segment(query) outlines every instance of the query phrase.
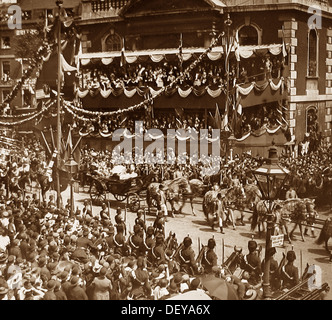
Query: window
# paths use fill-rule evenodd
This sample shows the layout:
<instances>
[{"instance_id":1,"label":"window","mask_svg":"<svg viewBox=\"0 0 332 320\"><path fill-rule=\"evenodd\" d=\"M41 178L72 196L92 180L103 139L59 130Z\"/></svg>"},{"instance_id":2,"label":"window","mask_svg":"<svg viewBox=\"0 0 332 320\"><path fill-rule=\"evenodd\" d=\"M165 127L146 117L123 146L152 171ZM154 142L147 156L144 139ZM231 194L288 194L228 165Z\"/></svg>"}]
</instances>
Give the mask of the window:
<instances>
[{"instance_id":1,"label":"window","mask_svg":"<svg viewBox=\"0 0 332 320\"><path fill-rule=\"evenodd\" d=\"M240 45L255 45L259 44L258 32L256 28L250 25L248 26L244 26L239 29L238 33L239 37L239 41Z\"/></svg>"},{"instance_id":2,"label":"window","mask_svg":"<svg viewBox=\"0 0 332 320\"><path fill-rule=\"evenodd\" d=\"M318 41L317 32L315 29L311 29L309 33L308 42L308 71L307 73L309 77L316 77L317 75L317 55L318 51L317 49L317 45Z\"/></svg>"},{"instance_id":3,"label":"window","mask_svg":"<svg viewBox=\"0 0 332 320\"><path fill-rule=\"evenodd\" d=\"M105 40L105 50L103 51L121 51L122 47L122 42L121 37L117 34L110 34Z\"/></svg>"},{"instance_id":4,"label":"window","mask_svg":"<svg viewBox=\"0 0 332 320\"><path fill-rule=\"evenodd\" d=\"M2 37L1 40L1 49L9 49L10 47L10 37Z\"/></svg>"},{"instance_id":5,"label":"window","mask_svg":"<svg viewBox=\"0 0 332 320\"><path fill-rule=\"evenodd\" d=\"M2 64L2 80L5 81L9 81L10 79L10 62L8 61L3 61Z\"/></svg>"}]
</instances>

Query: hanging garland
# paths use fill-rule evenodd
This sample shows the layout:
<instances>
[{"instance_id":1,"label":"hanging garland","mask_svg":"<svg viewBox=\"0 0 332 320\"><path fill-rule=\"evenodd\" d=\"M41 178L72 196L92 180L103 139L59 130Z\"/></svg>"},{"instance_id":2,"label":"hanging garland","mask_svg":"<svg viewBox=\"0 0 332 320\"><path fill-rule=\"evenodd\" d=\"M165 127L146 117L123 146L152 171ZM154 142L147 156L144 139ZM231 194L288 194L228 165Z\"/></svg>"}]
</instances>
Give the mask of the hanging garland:
<instances>
[{"instance_id":1,"label":"hanging garland","mask_svg":"<svg viewBox=\"0 0 332 320\"><path fill-rule=\"evenodd\" d=\"M50 108L55 104L55 101L50 104L50 105L46 107L44 106L40 111L35 113L29 117L23 120L12 122L6 122L0 121L0 125L3 126L15 126L20 125L24 123L32 120L36 118L42 114Z\"/></svg>"},{"instance_id":2,"label":"hanging garland","mask_svg":"<svg viewBox=\"0 0 332 320\"><path fill-rule=\"evenodd\" d=\"M0 115L0 118L10 118L14 119L19 118L23 118L28 116L32 116L36 114L39 111L34 111L33 113L29 113L17 115Z\"/></svg>"},{"instance_id":3,"label":"hanging garland","mask_svg":"<svg viewBox=\"0 0 332 320\"><path fill-rule=\"evenodd\" d=\"M137 110L143 107L147 107L147 104L152 103L154 99L160 96L168 90L169 90L181 80L183 80L186 74L194 69L202 60L212 49L218 42L222 34L219 34L217 38L213 40L208 48L192 63L185 69L183 73L178 76L169 84L164 87L158 91L151 97L138 104L129 107L125 109L118 108L120 109L113 111L107 112L91 111L75 106L69 101L64 101L64 105L66 106L66 110L69 109L73 112L80 112L87 115L96 116L94 117L103 116L109 116L122 114L126 112L129 112Z\"/></svg>"}]
</instances>

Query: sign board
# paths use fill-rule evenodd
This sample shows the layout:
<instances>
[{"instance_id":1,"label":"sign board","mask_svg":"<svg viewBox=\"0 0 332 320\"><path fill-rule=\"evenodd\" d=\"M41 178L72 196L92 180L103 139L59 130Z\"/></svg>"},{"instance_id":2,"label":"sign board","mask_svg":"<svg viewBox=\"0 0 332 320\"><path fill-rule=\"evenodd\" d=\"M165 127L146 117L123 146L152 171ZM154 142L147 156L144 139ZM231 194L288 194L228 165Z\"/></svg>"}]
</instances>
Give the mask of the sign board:
<instances>
[{"instance_id":1,"label":"sign board","mask_svg":"<svg viewBox=\"0 0 332 320\"><path fill-rule=\"evenodd\" d=\"M282 233L281 235L273 236L271 236L272 246L273 247L283 246L284 240L284 236Z\"/></svg>"}]
</instances>

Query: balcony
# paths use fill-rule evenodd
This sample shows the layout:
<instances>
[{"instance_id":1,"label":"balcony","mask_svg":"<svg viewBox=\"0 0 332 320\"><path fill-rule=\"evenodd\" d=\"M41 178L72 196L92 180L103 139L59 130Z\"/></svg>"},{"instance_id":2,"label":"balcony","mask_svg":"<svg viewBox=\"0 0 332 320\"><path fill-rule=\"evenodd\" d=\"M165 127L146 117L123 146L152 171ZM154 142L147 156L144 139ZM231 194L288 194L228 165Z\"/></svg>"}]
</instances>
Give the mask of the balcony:
<instances>
[{"instance_id":1,"label":"balcony","mask_svg":"<svg viewBox=\"0 0 332 320\"><path fill-rule=\"evenodd\" d=\"M117 16L119 11L129 0L96 0L94 1L87 1L82 3L82 20L95 19L107 18L111 17L115 17Z\"/></svg>"}]
</instances>

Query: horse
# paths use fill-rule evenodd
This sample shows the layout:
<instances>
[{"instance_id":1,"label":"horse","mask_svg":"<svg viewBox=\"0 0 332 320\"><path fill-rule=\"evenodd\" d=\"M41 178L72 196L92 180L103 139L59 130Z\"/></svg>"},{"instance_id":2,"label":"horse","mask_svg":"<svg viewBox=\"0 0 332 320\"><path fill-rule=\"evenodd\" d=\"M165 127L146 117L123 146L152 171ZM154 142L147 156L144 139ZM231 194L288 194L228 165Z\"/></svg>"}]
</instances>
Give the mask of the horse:
<instances>
[{"instance_id":1,"label":"horse","mask_svg":"<svg viewBox=\"0 0 332 320\"><path fill-rule=\"evenodd\" d=\"M282 218L286 222L286 218L295 223L293 228L288 236L289 242L291 240L294 232L297 226L299 227L301 235L302 241L305 241L302 230L302 222L306 220L307 204L308 202L312 203L314 200L306 198L307 199L294 198L296 199L280 200L275 200L274 203L280 206L280 211ZM266 221L268 213L268 203L264 200L260 200L254 208L253 214L253 218L251 224L251 231L255 230L256 226L258 226L259 237L261 233L260 227L262 224L262 231L265 230L264 226L264 222ZM276 212L273 212L273 223L276 224L277 220Z\"/></svg>"},{"instance_id":2,"label":"horse","mask_svg":"<svg viewBox=\"0 0 332 320\"><path fill-rule=\"evenodd\" d=\"M325 244L325 248L328 253L329 253L330 257L330 261L332 261L332 254L330 250L329 251L328 242L329 240L332 235L332 222L331 218L327 218L325 222L324 223L323 227L320 232L319 236L315 242L316 242L316 244L320 245L323 243Z\"/></svg>"},{"instance_id":3,"label":"horse","mask_svg":"<svg viewBox=\"0 0 332 320\"><path fill-rule=\"evenodd\" d=\"M182 210L185 204L185 200L189 198L191 206L192 212L195 215L193 208L193 203L192 201L194 196L195 196L191 189L191 186L186 178L181 177L173 180L165 180L162 184L168 188L166 193L167 197L167 200L171 205L172 212L177 213L182 213ZM160 183L153 182L148 185L147 190L147 203L149 207L154 205L155 206L160 206L160 194L159 189ZM180 204L178 211L175 208L175 203Z\"/></svg>"},{"instance_id":4,"label":"horse","mask_svg":"<svg viewBox=\"0 0 332 320\"><path fill-rule=\"evenodd\" d=\"M245 195L244 190L242 186L234 186L226 189L212 189L205 193L203 200L202 206L203 212L209 224L213 226L216 220L216 213L218 206L218 194L221 194L224 203L226 219L226 224L229 219L235 229L235 221L233 207L240 210L241 214L240 219L244 225L243 218L244 203Z\"/></svg>"}]
</instances>

